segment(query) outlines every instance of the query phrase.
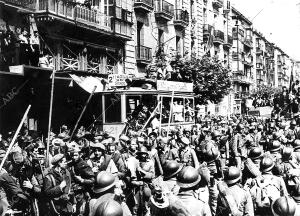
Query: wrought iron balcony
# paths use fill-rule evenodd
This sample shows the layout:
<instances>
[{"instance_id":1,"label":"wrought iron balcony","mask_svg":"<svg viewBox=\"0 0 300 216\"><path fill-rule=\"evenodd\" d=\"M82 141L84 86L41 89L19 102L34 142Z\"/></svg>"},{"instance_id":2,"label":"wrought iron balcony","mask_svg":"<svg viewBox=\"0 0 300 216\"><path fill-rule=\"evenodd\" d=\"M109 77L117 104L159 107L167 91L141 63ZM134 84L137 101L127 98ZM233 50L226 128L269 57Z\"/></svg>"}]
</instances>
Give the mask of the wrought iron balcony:
<instances>
[{"instance_id":1,"label":"wrought iron balcony","mask_svg":"<svg viewBox=\"0 0 300 216\"><path fill-rule=\"evenodd\" d=\"M74 24L80 25L84 27L86 26L97 30L112 31L111 22L111 17L106 15L102 13L97 9L90 9L84 6L71 2L56 0L39 0L39 2L37 5L36 13L39 20L44 20L56 18L63 21L68 22L74 22Z\"/></svg>"},{"instance_id":2,"label":"wrought iron balcony","mask_svg":"<svg viewBox=\"0 0 300 216\"><path fill-rule=\"evenodd\" d=\"M214 0L212 1L213 7L218 8L222 8L223 6L223 0Z\"/></svg>"},{"instance_id":3,"label":"wrought iron balcony","mask_svg":"<svg viewBox=\"0 0 300 216\"><path fill-rule=\"evenodd\" d=\"M232 79L233 83L234 82L245 84L251 84L253 83L253 79L245 75L242 75L238 73L234 73Z\"/></svg>"},{"instance_id":4,"label":"wrought iron balcony","mask_svg":"<svg viewBox=\"0 0 300 216\"><path fill-rule=\"evenodd\" d=\"M156 0L155 3L155 17L162 20L169 21L173 18L174 14L174 5L164 0Z\"/></svg>"},{"instance_id":5,"label":"wrought iron balcony","mask_svg":"<svg viewBox=\"0 0 300 216\"><path fill-rule=\"evenodd\" d=\"M208 24L204 24L203 27L203 40L206 41L208 41L206 40L210 37L209 36L213 34L213 26Z\"/></svg>"},{"instance_id":6,"label":"wrought iron balcony","mask_svg":"<svg viewBox=\"0 0 300 216\"><path fill-rule=\"evenodd\" d=\"M147 64L151 62L152 58L152 49L148 47L140 45L135 47L136 51L136 60L138 64Z\"/></svg>"},{"instance_id":7,"label":"wrought iron balcony","mask_svg":"<svg viewBox=\"0 0 300 216\"><path fill-rule=\"evenodd\" d=\"M219 30L215 30L214 33L214 38L213 42L216 43L220 44L224 43L224 32L223 32Z\"/></svg>"},{"instance_id":8,"label":"wrought iron balcony","mask_svg":"<svg viewBox=\"0 0 300 216\"><path fill-rule=\"evenodd\" d=\"M246 37L243 42L245 43L243 44L249 48L252 48L253 46L252 36L246 36Z\"/></svg>"},{"instance_id":9,"label":"wrought iron balcony","mask_svg":"<svg viewBox=\"0 0 300 216\"><path fill-rule=\"evenodd\" d=\"M263 53L263 51L260 46L257 46L256 49L256 54L258 55L262 55Z\"/></svg>"},{"instance_id":10,"label":"wrought iron balcony","mask_svg":"<svg viewBox=\"0 0 300 216\"><path fill-rule=\"evenodd\" d=\"M186 27L189 23L189 13L185 10L179 9L175 9L175 15L174 19L173 23L174 21L174 26L182 27L182 28Z\"/></svg>"},{"instance_id":11,"label":"wrought iron balcony","mask_svg":"<svg viewBox=\"0 0 300 216\"><path fill-rule=\"evenodd\" d=\"M149 13L150 12L154 9L154 5L153 0L135 0L134 3L134 8L135 10L139 10L143 12Z\"/></svg>"},{"instance_id":12,"label":"wrought iron balcony","mask_svg":"<svg viewBox=\"0 0 300 216\"><path fill-rule=\"evenodd\" d=\"M241 99L249 97L250 93L246 91L241 91L243 92L235 92L235 94L234 98L237 99Z\"/></svg>"},{"instance_id":13,"label":"wrought iron balcony","mask_svg":"<svg viewBox=\"0 0 300 216\"><path fill-rule=\"evenodd\" d=\"M225 40L225 44L224 42L223 46L228 48L232 47L233 43L233 37L229 35L228 34Z\"/></svg>"}]
</instances>

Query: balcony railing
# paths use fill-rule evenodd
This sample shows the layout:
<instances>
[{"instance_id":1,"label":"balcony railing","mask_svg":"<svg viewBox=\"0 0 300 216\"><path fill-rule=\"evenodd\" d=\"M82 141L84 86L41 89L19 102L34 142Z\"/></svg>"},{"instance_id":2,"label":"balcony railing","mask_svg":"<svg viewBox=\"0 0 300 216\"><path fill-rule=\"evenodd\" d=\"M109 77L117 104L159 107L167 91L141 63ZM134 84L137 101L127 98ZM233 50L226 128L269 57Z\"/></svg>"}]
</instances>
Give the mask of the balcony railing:
<instances>
[{"instance_id":1,"label":"balcony railing","mask_svg":"<svg viewBox=\"0 0 300 216\"><path fill-rule=\"evenodd\" d=\"M73 4L75 3L65 1L53 0L39 0L39 5L38 3L36 12L39 13L47 12L52 14L70 19L79 23L81 23L87 25L91 27L108 31L111 31L111 17L104 14L99 11L100 10L94 9L90 9L84 6Z\"/></svg>"},{"instance_id":2,"label":"balcony railing","mask_svg":"<svg viewBox=\"0 0 300 216\"><path fill-rule=\"evenodd\" d=\"M189 13L185 10L179 9L175 9L174 25L177 26L179 26L184 27L188 25L189 21Z\"/></svg>"},{"instance_id":3,"label":"balcony railing","mask_svg":"<svg viewBox=\"0 0 300 216\"><path fill-rule=\"evenodd\" d=\"M153 0L135 0L134 3L134 8L140 10L146 11L147 12L151 12L154 8L154 4Z\"/></svg>"},{"instance_id":4,"label":"balcony railing","mask_svg":"<svg viewBox=\"0 0 300 216\"><path fill-rule=\"evenodd\" d=\"M164 19L168 21L169 21L173 18L174 14L174 5L164 0L156 0L155 3L155 16L158 18Z\"/></svg>"},{"instance_id":5,"label":"balcony railing","mask_svg":"<svg viewBox=\"0 0 300 216\"><path fill-rule=\"evenodd\" d=\"M253 83L253 79L247 76L239 74L240 73L234 73L232 79L235 83L236 82L247 84L251 84Z\"/></svg>"},{"instance_id":6,"label":"balcony railing","mask_svg":"<svg viewBox=\"0 0 300 216\"><path fill-rule=\"evenodd\" d=\"M239 99L248 98L250 95L250 93L246 91L242 91L244 92L235 92L235 99Z\"/></svg>"},{"instance_id":7,"label":"balcony railing","mask_svg":"<svg viewBox=\"0 0 300 216\"><path fill-rule=\"evenodd\" d=\"M233 44L233 37L231 35L227 35L227 38L226 36L224 46L229 47L231 47Z\"/></svg>"},{"instance_id":8,"label":"balcony railing","mask_svg":"<svg viewBox=\"0 0 300 216\"><path fill-rule=\"evenodd\" d=\"M145 63L145 64L150 62L152 58L152 49L148 47L144 46L143 46L139 45L141 46L136 46L136 59L138 63Z\"/></svg>"},{"instance_id":9,"label":"balcony railing","mask_svg":"<svg viewBox=\"0 0 300 216\"><path fill-rule=\"evenodd\" d=\"M253 45L252 36L246 36L246 38L244 40L244 45L248 46L248 47L252 48L253 47L252 43Z\"/></svg>"},{"instance_id":10,"label":"balcony railing","mask_svg":"<svg viewBox=\"0 0 300 216\"><path fill-rule=\"evenodd\" d=\"M219 30L215 30L214 33L214 42L217 43L224 43L224 32L223 32Z\"/></svg>"}]
</instances>

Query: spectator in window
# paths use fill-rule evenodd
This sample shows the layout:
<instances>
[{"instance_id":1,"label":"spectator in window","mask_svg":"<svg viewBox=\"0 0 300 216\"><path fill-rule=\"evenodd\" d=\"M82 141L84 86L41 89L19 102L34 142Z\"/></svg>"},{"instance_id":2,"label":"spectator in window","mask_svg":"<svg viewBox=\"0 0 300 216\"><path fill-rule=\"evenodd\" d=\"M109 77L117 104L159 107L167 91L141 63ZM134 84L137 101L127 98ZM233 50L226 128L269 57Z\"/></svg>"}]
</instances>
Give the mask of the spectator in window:
<instances>
[{"instance_id":1,"label":"spectator in window","mask_svg":"<svg viewBox=\"0 0 300 216\"><path fill-rule=\"evenodd\" d=\"M21 35L19 35L20 47L20 64L28 65L29 63L30 50L29 43L28 32L26 28L24 28Z\"/></svg>"},{"instance_id":2,"label":"spectator in window","mask_svg":"<svg viewBox=\"0 0 300 216\"><path fill-rule=\"evenodd\" d=\"M38 31L34 31L34 33L30 38L31 57L30 60L32 66L38 66L39 61L40 47L40 41L38 33Z\"/></svg>"}]
</instances>

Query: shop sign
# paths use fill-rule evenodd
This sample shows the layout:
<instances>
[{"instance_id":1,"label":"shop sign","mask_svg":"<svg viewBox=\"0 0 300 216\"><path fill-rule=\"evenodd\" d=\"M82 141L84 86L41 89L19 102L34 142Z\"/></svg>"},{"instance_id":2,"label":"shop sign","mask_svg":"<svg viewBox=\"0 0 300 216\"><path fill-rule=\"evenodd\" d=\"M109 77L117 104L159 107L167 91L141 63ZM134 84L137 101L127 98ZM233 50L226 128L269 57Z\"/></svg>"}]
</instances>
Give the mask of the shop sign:
<instances>
[{"instance_id":1,"label":"shop sign","mask_svg":"<svg viewBox=\"0 0 300 216\"><path fill-rule=\"evenodd\" d=\"M250 110L249 112L248 110L248 115L254 116L258 116L256 117L260 116L260 111L258 110Z\"/></svg>"},{"instance_id":2,"label":"shop sign","mask_svg":"<svg viewBox=\"0 0 300 216\"><path fill-rule=\"evenodd\" d=\"M126 79L130 79L133 78L133 75L119 74L109 74L108 77L108 82L110 87L122 87L127 86L127 84Z\"/></svg>"},{"instance_id":3,"label":"shop sign","mask_svg":"<svg viewBox=\"0 0 300 216\"><path fill-rule=\"evenodd\" d=\"M179 82L169 81L161 80L157 80L157 90L164 91L169 91L186 92L193 92L193 83Z\"/></svg>"},{"instance_id":4,"label":"shop sign","mask_svg":"<svg viewBox=\"0 0 300 216\"><path fill-rule=\"evenodd\" d=\"M22 65L18 65L14 66L9 66L9 71L13 73L22 74L24 74L24 66Z\"/></svg>"}]
</instances>

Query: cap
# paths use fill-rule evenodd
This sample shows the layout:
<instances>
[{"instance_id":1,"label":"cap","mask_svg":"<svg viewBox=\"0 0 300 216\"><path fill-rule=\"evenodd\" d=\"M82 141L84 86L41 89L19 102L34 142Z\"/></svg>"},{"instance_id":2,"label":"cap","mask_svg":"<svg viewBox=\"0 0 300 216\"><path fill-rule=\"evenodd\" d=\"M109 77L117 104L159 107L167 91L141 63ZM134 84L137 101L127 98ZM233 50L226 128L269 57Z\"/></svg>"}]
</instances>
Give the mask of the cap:
<instances>
[{"instance_id":1,"label":"cap","mask_svg":"<svg viewBox=\"0 0 300 216\"><path fill-rule=\"evenodd\" d=\"M55 155L52 159L51 164L54 165L55 165L64 158L64 155L62 154L59 154Z\"/></svg>"}]
</instances>

